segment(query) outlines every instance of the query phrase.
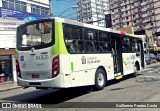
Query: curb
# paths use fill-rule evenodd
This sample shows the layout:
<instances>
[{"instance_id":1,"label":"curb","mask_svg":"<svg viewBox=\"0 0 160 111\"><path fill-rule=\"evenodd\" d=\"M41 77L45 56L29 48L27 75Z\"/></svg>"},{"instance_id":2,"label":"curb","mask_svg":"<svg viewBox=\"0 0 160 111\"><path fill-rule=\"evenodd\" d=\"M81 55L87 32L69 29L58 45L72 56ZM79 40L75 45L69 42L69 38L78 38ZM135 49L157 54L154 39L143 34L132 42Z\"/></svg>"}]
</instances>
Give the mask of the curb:
<instances>
[{"instance_id":1,"label":"curb","mask_svg":"<svg viewBox=\"0 0 160 111\"><path fill-rule=\"evenodd\" d=\"M3 92L12 90L16 89L23 88L22 86L16 86L18 87L13 87L8 89L2 90L0 90L0 92Z\"/></svg>"}]
</instances>

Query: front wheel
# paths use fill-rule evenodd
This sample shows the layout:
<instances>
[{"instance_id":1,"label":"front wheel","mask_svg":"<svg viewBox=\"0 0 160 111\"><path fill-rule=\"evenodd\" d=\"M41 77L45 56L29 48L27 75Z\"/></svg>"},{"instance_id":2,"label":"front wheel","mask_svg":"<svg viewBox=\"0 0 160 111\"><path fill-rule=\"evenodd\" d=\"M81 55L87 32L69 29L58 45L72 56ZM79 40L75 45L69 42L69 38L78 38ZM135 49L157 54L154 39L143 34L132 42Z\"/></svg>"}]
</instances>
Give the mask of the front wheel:
<instances>
[{"instance_id":1,"label":"front wheel","mask_svg":"<svg viewBox=\"0 0 160 111\"><path fill-rule=\"evenodd\" d=\"M104 89L104 88L106 84L106 78L105 73L103 69L99 69L96 71L95 78L95 88L96 90L100 90Z\"/></svg>"}]
</instances>

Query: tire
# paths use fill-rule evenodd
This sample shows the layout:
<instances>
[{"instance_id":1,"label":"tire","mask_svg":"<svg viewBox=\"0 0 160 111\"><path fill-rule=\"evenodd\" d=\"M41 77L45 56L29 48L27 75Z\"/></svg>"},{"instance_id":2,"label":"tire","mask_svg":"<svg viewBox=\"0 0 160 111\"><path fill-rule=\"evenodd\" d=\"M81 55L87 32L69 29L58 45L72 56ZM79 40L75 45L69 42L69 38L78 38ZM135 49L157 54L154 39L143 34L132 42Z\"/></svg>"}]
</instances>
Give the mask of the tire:
<instances>
[{"instance_id":1,"label":"tire","mask_svg":"<svg viewBox=\"0 0 160 111\"><path fill-rule=\"evenodd\" d=\"M95 90L100 90L104 89L104 88L106 85L106 78L104 70L100 68L100 69L97 70L95 76Z\"/></svg>"},{"instance_id":2,"label":"tire","mask_svg":"<svg viewBox=\"0 0 160 111\"><path fill-rule=\"evenodd\" d=\"M138 67L139 66L135 65L134 70L133 77L136 77L138 74Z\"/></svg>"}]
</instances>

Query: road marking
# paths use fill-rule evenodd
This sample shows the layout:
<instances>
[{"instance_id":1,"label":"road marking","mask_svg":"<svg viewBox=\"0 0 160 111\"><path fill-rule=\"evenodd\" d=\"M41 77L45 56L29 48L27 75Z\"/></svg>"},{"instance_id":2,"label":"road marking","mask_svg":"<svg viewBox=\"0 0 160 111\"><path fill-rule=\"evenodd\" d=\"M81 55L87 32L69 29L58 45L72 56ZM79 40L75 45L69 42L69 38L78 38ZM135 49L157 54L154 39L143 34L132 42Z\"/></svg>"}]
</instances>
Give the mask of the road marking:
<instances>
[{"instance_id":1,"label":"road marking","mask_svg":"<svg viewBox=\"0 0 160 111\"><path fill-rule=\"evenodd\" d=\"M154 77L159 78L160 78L160 76L140 76L139 78L143 77L150 78Z\"/></svg>"},{"instance_id":2,"label":"road marking","mask_svg":"<svg viewBox=\"0 0 160 111\"><path fill-rule=\"evenodd\" d=\"M155 72L153 71L147 71L150 73L151 72Z\"/></svg>"},{"instance_id":3,"label":"road marking","mask_svg":"<svg viewBox=\"0 0 160 111\"><path fill-rule=\"evenodd\" d=\"M154 68L145 68L147 69L142 69L142 71L150 70Z\"/></svg>"},{"instance_id":4,"label":"road marking","mask_svg":"<svg viewBox=\"0 0 160 111\"><path fill-rule=\"evenodd\" d=\"M160 69L154 69L154 71L159 71Z\"/></svg>"}]
</instances>

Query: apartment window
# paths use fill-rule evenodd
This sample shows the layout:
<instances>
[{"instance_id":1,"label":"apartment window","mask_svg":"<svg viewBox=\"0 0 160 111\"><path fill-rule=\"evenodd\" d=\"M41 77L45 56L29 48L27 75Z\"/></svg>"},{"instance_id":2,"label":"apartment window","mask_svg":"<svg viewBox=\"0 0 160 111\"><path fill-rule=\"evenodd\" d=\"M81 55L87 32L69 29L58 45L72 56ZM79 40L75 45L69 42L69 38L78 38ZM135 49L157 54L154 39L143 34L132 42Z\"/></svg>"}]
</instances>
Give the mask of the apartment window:
<instances>
[{"instance_id":1,"label":"apartment window","mask_svg":"<svg viewBox=\"0 0 160 111\"><path fill-rule=\"evenodd\" d=\"M20 4L17 0L15 3L15 8L16 10L20 10L21 8L20 9Z\"/></svg>"},{"instance_id":2,"label":"apartment window","mask_svg":"<svg viewBox=\"0 0 160 111\"><path fill-rule=\"evenodd\" d=\"M10 0L9 3L9 7L10 9L14 9L14 1Z\"/></svg>"},{"instance_id":3,"label":"apartment window","mask_svg":"<svg viewBox=\"0 0 160 111\"><path fill-rule=\"evenodd\" d=\"M126 0L124 0L124 3L128 1Z\"/></svg>"},{"instance_id":4,"label":"apartment window","mask_svg":"<svg viewBox=\"0 0 160 111\"><path fill-rule=\"evenodd\" d=\"M31 8L31 13L32 13L40 15L48 16L49 14L49 8L39 7L41 6L32 5Z\"/></svg>"},{"instance_id":5,"label":"apartment window","mask_svg":"<svg viewBox=\"0 0 160 111\"><path fill-rule=\"evenodd\" d=\"M36 8L37 7L33 6L31 8L31 13L37 14L36 13Z\"/></svg>"},{"instance_id":6,"label":"apartment window","mask_svg":"<svg viewBox=\"0 0 160 111\"><path fill-rule=\"evenodd\" d=\"M129 19L127 15L126 19L128 20Z\"/></svg>"},{"instance_id":7,"label":"apartment window","mask_svg":"<svg viewBox=\"0 0 160 111\"><path fill-rule=\"evenodd\" d=\"M26 11L26 3L22 2L21 3L21 11Z\"/></svg>"},{"instance_id":8,"label":"apartment window","mask_svg":"<svg viewBox=\"0 0 160 111\"><path fill-rule=\"evenodd\" d=\"M3 7L8 8L9 6L8 2L10 1L2 0Z\"/></svg>"},{"instance_id":9,"label":"apartment window","mask_svg":"<svg viewBox=\"0 0 160 111\"><path fill-rule=\"evenodd\" d=\"M26 11L26 3L24 2L19 1L15 0L3 0L2 3L3 7L13 9L13 10Z\"/></svg>"}]
</instances>

